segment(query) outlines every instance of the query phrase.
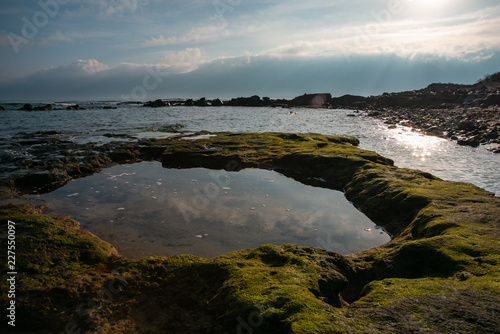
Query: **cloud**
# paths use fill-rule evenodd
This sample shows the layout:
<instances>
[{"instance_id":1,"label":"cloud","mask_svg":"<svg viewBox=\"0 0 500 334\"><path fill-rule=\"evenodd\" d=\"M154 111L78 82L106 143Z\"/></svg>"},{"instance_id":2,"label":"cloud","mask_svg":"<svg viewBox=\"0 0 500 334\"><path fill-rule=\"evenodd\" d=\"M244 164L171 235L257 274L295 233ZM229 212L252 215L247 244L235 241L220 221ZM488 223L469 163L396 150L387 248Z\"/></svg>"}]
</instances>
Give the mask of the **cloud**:
<instances>
[{"instance_id":1,"label":"cloud","mask_svg":"<svg viewBox=\"0 0 500 334\"><path fill-rule=\"evenodd\" d=\"M199 48L186 48L185 50L177 51L170 51L164 52L164 56L162 60L161 64L167 65L173 72L178 73L182 73L189 72L195 70L198 66L206 61L207 55L204 51Z\"/></svg>"},{"instance_id":2,"label":"cloud","mask_svg":"<svg viewBox=\"0 0 500 334\"><path fill-rule=\"evenodd\" d=\"M77 100L81 99L142 100L152 100L158 98L189 97L226 98L254 95L289 98L308 92L329 92L336 96L345 94L374 95L389 91L397 91L418 89L434 82L474 83L482 75L496 71L500 60L500 55L496 54L490 59L480 62L467 62L442 58L427 59L418 56L411 59L390 55L354 55L349 63L343 56L303 57L275 57L267 55L219 58L212 61L206 61L202 50L193 48L181 52L164 55L171 64L139 64L123 63L111 67L94 59L80 60L72 64L50 68L23 78L0 82L0 100ZM178 71L183 63L197 62L196 69L189 71Z\"/></svg>"},{"instance_id":3,"label":"cloud","mask_svg":"<svg viewBox=\"0 0 500 334\"><path fill-rule=\"evenodd\" d=\"M98 7L98 12L107 15L105 16L117 15L122 14L126 12L131 12L133 13L145 6L149 5L149 0L110 0L102 1L93 1L94 6Z\"/></svg>"},{"instance_id":4,"label":"cloud","mask_svg":"<svg viewBox=\"0 0 500 334\"><path fill-rule=\"evenodd\" d=\"M230 36L231 35L226 29L226 24L211 24L204 26L196 27L191 29L185 33L175 36L175 35L164 37L166 36L161 35L158 37L153 37L145 42L139 45L139 47L154 47L188 43L197 42L197 43L202 42L211 41Z\"/></svg>"},{"instance_id":5,"label":"cloud","mask_svg":"<svg viewBox=\"0 0 500 334\"><path fill-rule=\"evenodd\" d=\"M314 40L298 40L280 45L262 52L259 54L280 57L309 57L343 55L347 58L357 55L368 55L395 54L402 57L412 58L418 55L427 55L431 58L435 57L471 61L479 61L493 57L493 50L500 48L500 40L497 36L500 29L500 16L491 14L500 12L500 7L495 7L487 11L480 11L451 19L445 19L433 21L426 21L425 19L409 21L392 21L385 23L381 23L374 20L363 25L355 25L338 28L317 30L310 33Z\"/></svg>"}]
</instances>

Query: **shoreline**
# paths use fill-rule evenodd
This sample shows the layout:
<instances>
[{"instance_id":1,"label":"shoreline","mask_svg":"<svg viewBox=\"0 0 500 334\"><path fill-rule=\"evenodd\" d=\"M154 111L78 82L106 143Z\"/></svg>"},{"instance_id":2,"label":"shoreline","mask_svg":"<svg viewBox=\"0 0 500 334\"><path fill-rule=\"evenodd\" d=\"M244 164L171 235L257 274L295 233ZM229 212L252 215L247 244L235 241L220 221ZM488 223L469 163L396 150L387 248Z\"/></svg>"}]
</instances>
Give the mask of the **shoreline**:
<instances>
[{"instance_id":1,"label":"shoreline","mask_svg":"<svg viewBox=\"0 0 500 334\"><path fill-rule=\"evenodd\" d=\"M95 161L95 172L103 165L138 160L160 160L165 167L185 168L200 167L219 169L252 167L283 170L301 182L309 176L322 177L330 187L344 190L347 198L374 221L386 228L394 237L389 243L358 253L344 256L319 249L286 244L281 246L264 245L254 249L233 252L211 259L204 259L189 255L169 257L154 257L132 260L118 256L112 246L77 228L77 223L68 218L43 216L41 210L24 205L0 207L1 223L12 220L17 224L19 251L19 280L26 283L18 292L19 314L30 314L30 320L22 324L29 330L64 330L65 326L86 330L90 333L110 332L123 333L133 329L144 333L164 329L177 333L193 333L203 331L232 333L247 328L260 332L345 332L410 331L423 326L437 332L451 329L461 332L497 330L500 313L500 300L496 294L500 285L500 246L497 239L500 232L500 198L471 184L441 180L427 173L394 167L392 161L373 152L359 149L355 138L279 133L216 133L208 138L195 140L165 139L143 141L114 149L109 156ZM81 176L91 171L81 167L80 174L65 174L69 177ZM100 310L84 301L95 300ZM52 182L49 177L39 183ZM104 297L103 290L112 296Z\"/></svg>"}]
</instances>

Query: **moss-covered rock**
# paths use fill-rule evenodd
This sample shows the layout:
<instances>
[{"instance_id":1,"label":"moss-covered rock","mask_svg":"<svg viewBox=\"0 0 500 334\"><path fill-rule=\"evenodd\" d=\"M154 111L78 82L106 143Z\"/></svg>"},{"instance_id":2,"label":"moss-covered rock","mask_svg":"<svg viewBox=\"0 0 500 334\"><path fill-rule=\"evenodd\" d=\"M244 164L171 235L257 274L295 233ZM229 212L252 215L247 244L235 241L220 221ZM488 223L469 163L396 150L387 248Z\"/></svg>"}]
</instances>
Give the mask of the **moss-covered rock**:
<instances>
[{"instance_id":1,"label":"moss-covered rock","mask_svg":"<svg viewBox=\"0 0 500 334\"><path fill-rule=\"evenodd\" d=\"M331 188L344 190L348 199L393 235L392 242L358 253L344 256L319 249L288 244L280 246L264 245L255 249L236 251L211 259L205 259L190 255L167 257L151 257L135 260L119 257L112 247L89 233L77 230L77 223L67 218L42 216L34 207L9 205L0 208L0 227L5 234L8 220L16 222L17 310L17 330L42 330L99 333L292 333L421 332L492 333L500 331L500 198L470 184L445 181L424 172L394 167L393 162L374 153L356 148L357 140L353 138L275 133L223 134L199 140L171 139L142 142L125 148L135 157L159 159L168 167L205 167L235 170L247 167L273 168L304 182L311 182L309 176L322 177ZM2 301L8 302L6 279L0 283ZM5 252L1 252L2 263L6 263Z\"/></svg>"}]
</instances>

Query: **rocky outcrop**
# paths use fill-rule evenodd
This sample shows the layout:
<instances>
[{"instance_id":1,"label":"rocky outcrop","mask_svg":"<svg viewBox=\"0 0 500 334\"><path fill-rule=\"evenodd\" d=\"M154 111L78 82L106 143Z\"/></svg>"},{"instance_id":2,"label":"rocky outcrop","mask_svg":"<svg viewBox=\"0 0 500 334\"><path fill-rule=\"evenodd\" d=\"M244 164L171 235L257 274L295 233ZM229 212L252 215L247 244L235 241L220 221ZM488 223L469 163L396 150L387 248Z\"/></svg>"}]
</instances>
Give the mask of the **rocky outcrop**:
<instances>
[{"instance_id":1,"label":"rocky outcrop","mask_svg":"<svg viewBox=\"0 0 500 334\"><path fill-rule=\"evenodd\" d=\"M170 103L164 101L160 99L158 99L154 101L149 101L145 103L144 102L144 107L157 108L161 107L165 107L170 106Z\"/></svg>"},{"instance_id":2,"label":"rocky outcrop","mask_svg":"<svg viewBox=\"0 0 500 334\"><path fill-rule=\"evenodd\" d=\"M296 97L288 102L289 106L302 107L313 107L320 108L325 106L325 104L329 102L332 98L331 93L320 93L316 94L305 94L301 96Z\"/></svg>"}]
</instances>

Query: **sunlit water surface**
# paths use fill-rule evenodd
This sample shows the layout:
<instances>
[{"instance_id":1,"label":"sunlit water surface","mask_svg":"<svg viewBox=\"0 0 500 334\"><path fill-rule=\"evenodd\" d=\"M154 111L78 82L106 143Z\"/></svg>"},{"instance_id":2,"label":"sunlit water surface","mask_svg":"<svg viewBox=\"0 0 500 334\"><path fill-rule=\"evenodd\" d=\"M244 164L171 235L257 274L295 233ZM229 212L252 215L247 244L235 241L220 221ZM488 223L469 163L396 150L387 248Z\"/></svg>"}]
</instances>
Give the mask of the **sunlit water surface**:
<instances>
[{"instance_id":1,"label":"sunlit water surface","mask_svg":"<svg viewBox=\"0 0 500 334\"><path fill-rule=\"evenodd\" d=\"M49 203L54 213L75 217L81 223L83 228L92 232L115 246L121 255L134 258L152 255L171 255L187 253L205 257L212 257L231 251L255 247L268 243L278 245L289 243L318 247L345 254L359 251L388 242L390 237L346 200L342 192L305 185L274 171L255 169L247 169L237 172L216 171L201 168L189 169L164 169L159 162L143 162L137 164L116 166L89 177L75 180L49 194L33 197Z\"/></svg>"},{"instance_id":2,"label":"sunlit water surface","mask_svg":"<svg viewBox=\"0 0 500 334\"><path fill-rule=\"evenodd\" d=\"M342 194L334 191L306 186L269 171L245 170L239 173L230 173L230 189L224 189L210 178L210 170L168 170L155 163L144 163L130 166L119 166L88 178L73 181L63 188L43 196L53 209L53 214L67 214L81 222L83 227L115 245L122 254L133 257L156 254L194 253L203 256L212 256L231 250L253 247L266 243L281 244L287 242L321 247L342 253L350 253L384 243L389 238L346 202ZM112 141L124 141L136 138L160 138L179 135L162 131L166 126L181 123L186 134L202 131L321 133L331 135L351 135L361 139L360 147L371 150L394 160L396 166L423 170L444 179L469 182L500 195L500 154L489 153L484 147L472 148L459 146L454 142L420 134L403 127L391 129L379 121L360 117L348 110L298 109L264 108L223 107L171 107L154 109L106 102L80 105L89 110L29 112L17 111L22 105L3 105L7 110L1 112L0 131L0 150L5 157L29 156L29 148L9 145L19 136L39 131L57 131L56 137L78 143L94 143L98 145ZM217 195L209 198L202 196L206 186L211 190L211 182L219 187ZM104 105L117 106L115 110L103 110Z\"/></svg>"}]
</instances>

